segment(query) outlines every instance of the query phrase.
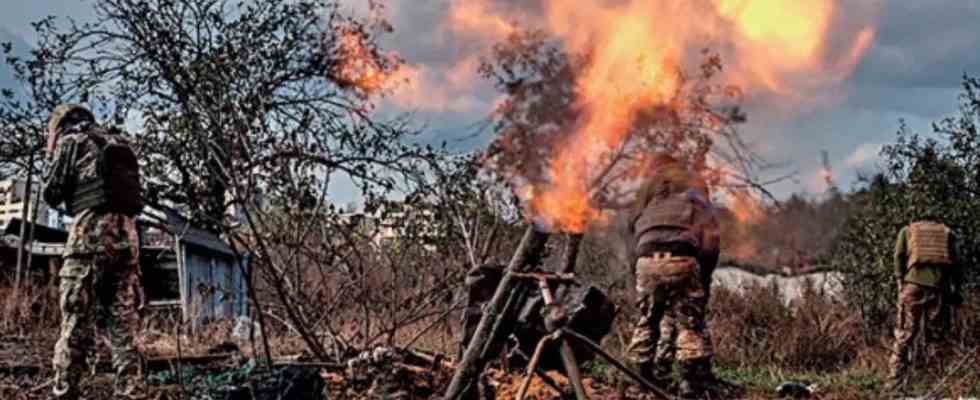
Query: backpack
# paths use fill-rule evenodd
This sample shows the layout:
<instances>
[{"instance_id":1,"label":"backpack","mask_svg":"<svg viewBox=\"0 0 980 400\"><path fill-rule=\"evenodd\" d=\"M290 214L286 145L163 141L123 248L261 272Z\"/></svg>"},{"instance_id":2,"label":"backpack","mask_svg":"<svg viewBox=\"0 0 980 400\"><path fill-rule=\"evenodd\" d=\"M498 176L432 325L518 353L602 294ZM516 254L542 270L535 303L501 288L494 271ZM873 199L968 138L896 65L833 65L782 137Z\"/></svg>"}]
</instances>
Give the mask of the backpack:
<instances>
[{"instance_id":1,"label":"backpack","mask_svg":"<svg viewBox=\"0 0 980 400\"><path fill-rule=\"evenodd\" d=\"M110 140L102 132L89 132L84 134L94 141L99 152L96 157L96 164L97 177L78 183L69 210L75 213L88 209L98 209L105 212L121 213L132 216L141 212L143 208L139 167L136 156L131 147L125 142Z\"/></svg>"}]
</instances>

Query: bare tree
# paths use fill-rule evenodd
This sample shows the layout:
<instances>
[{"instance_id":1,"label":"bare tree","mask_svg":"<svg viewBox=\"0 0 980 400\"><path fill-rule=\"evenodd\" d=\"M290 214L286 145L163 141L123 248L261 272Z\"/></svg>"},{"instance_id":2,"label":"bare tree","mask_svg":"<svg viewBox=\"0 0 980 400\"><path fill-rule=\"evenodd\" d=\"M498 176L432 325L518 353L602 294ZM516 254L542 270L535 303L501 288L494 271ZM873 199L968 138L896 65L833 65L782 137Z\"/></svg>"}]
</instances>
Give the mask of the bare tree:
<instances>
[{"instance_id":1,"label":"bare tree","mask_svg":"<svg viewBox=\"0 0 980 400\"><path fill-rule=\"evenodd\" d=\"M23 121L16 136L4 137L4 162L23 164L23 156L39 149L43 120L53 105L68 101L91 103L109 124L122 125L135 136L146 182L146 200L151 204L175 207L196 224L225 235L251 261L257 279L252 300L266 299L269 306L259 312L303 338L311 352L322 360L336 354L347 344L344 320L330 318L333 310L362 303L366 326L377 315L366 279L383 266L397 266L396 261L380 262L386 252L368 251L369 233L356 234L334 205L333 181L341 178L352 182L368 213L400 194L419 191L440 151L406 143L414 133L405 118L383 121L371 114L386 79L402 62L379 48L378 37L392 30L374 3L372 17L360 18L342 13L339 1L117 0L94 0L95 20L59 23L51 17L35 24L38 44L26 60L10 60L26 89L26 96L6 95L0 115L8 121ZM361 334L362 344L377 332L369 326Z\"/></svg>"}]
</instances>

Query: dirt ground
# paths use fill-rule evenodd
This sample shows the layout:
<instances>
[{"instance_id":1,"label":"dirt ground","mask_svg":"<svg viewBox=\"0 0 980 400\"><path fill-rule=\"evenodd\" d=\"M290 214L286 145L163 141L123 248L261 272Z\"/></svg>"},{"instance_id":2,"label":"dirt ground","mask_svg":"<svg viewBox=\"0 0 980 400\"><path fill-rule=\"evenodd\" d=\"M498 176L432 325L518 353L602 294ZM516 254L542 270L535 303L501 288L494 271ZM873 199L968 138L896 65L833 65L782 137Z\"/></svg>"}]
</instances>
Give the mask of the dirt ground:
<instances>
[{"instance_id":1,"label":"dirt ground","mask_svg":"<svg viewBox=\"0 0 980 400\"><path fill-rule=\"evenodd\" d=\"M448 367L438 368L425 368L395 363L390 365L365 372L385 379L368 376L360 382L350 382L350 373L326 368L317 370L326 384L327 399L377 399L381 398L422 399L437 397L447 385L452 373ZM50 399L53 377L50 362L52 343L48 340L15 338L0 338L0 399L21 400ZM587 377L584 383L592 399L643 399L652 398L641 394L636 388ZM95 375L88 375L82 387L85 398L98 399L111 399L112 378L107 361L100 361L99 370ZM491 369L485 380L493 387L498 399L508 399L516 397L523 377L519 372L506 372ZM192 385L181 391L181 385L150 383L150 399L183 399L204 398ZM528 399L560 399L560 394L536 377L530 386ZM195 367L215 374L233 370L234 366L225 358L208 364L200 364ZM159 376L167 373L157 358L152 371L147 371L147 375ZM560 386L568 388L567 381L562 375L554 372L548 375ZM100 360L108 360L104 354Z\"/></svg>"},{"instance_id":2,"label":"dirt ground","mask_svg":"<svg viewBox=\"0 0 980 400\"><path fill-rule=\"evenodd\" d=\"M346 399L435 399L447 387L453 371L450 363L441 360L429 366L402 361L382 361L354 370L349 364L326 367L311 363L304 364L311 374L319 376L325 384L325 395L312 398ZM727 382L738 386L715 398L773 399L778 397L774 391L780 382L797 380L816 383L821 389L811 399L870 399L883 398L881 374L874 371L848 370L830 374L816 374L784 373L777 370L757 370L716 366L716 373ZM226 384L228 377L234 375L248 363L246 358L218 356L211 362L206 355L187 354L182 369L185 386L174 384L175 362L162 361L158 354L148 365L148 377L151 399L242 399L242 397L207 396L204 392ZM53 374L50 365L52 344L48 339L0 338L0 399L23 400L46 399L50 397ZM583 366L585 388L592 399L642 400L655 398L626 381L608 365L591 363ZM520 371L506 372L494 368L486 374L485 380L494 390L497 399L516 398L523 376ZM112 380L107 361L101 361L98 373L87 377L82 390L91 399L111 399ZM562 399L561 394L536 377L530 387L528 399ZM567 380L560 374L552 372L548 374L557 385L570 390ZM189 365L194 356L198 358L196 366ZM169 376L169 382L161 382L162 376ZM109 360L104 354L100 360Z\"/></svg>"}]
</instances>

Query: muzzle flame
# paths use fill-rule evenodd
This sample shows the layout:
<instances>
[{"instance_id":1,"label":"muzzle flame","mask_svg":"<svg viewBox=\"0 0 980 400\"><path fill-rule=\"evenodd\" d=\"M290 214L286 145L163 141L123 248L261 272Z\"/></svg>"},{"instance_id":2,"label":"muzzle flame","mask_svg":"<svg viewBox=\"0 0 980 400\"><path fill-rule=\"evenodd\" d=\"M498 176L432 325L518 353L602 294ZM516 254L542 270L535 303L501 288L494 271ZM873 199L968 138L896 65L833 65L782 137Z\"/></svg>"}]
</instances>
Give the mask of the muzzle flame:
<instances>
[{"instance_id":1,"label":"muzzle flame","mask_svg":"<svg viewBox=\"0 0 980 400\"><path fill-rule=\"evenodd\" d=\"M570 54L587 56L587 60L575 83L576 101L582 111L579 122L554 145L546 182L518 190L525 194L533 217L564 231L581 232L603 215L593 203L590 182L606 156L624 142L640 111L656 107L685 107L675 96L682 84L678 70L700 62L702 49L707 47L721 54L724 65L721 80L739 86L745 94L776 94L788 99L804 99L809 91L837 83L849 76L873 41L875 29L870 24L844 38L832 28L835 16L841 13L839 0L786 1L782 0L738 0L668 1L625 0L619 1L587 0L579 1L543 0L543 18L531 21L537 29L543 20L545 31L560 40L564 50ZM456 2L451 14L459 30L485 36L497 35L500 39L516 30L505 21L519 20L520 16L494 13L487 0ZM843 41L846 46L830 46Z\"/></svg>"}]
</instances>

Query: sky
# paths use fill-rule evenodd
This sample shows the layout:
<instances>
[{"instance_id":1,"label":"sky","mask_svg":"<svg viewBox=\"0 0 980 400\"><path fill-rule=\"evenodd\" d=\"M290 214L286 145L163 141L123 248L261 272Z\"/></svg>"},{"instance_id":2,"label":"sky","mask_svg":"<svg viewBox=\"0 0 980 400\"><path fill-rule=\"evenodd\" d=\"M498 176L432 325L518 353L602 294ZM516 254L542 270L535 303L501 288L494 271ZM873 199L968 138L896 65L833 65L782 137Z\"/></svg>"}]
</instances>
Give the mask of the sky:
<instances>
[{"instance_id":1,"label":"sky","mask_svg":"<svg viewBox=\"0 0 980 400\"><path fill-rule=\"evenodd\" d=\"M929 134L930 123L954 112L963 74L980 75L980 2L957 0L836 0L843 25L871 18L877 31L868 51L846 79L788 107L772 96L759 98L746 104L749 122L740 128L759 153L769 162L787 165L778 174L795 172L795 178L770 187L779 198L795 193L817 194L827 189L819 173L822 149L828 151L836 183L849 189L859 173L875 171L879 146L893 141L901 119L914 131ZM477 57L487 52L493 41L460 34L446 26L451 3L464 4L469 0L388 0L385 12L396 32L383 39L387 48L399 54L411 66L408 85L384 101L383 112L413 112L424 129L424 139L436 143L445 141L458 150L474 149L490 141L493 131L472 138L473 125L486 118L499 96L488 83L479 78L475 69ZM13 41L19 48L28 48L34 40L30 22L47 15L85 19L92 17L89 1L34 0L6 8L0 16L0 41ZM360 12L367 0L340 0L354 12ZM9 85L9 71L0 65L0 87ZM513 0L493 0L507 7L526 3ZM878 8L873 18L863 11L873 2Z\"/></svg>"}]
</instances>

